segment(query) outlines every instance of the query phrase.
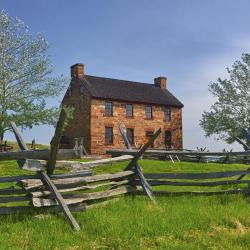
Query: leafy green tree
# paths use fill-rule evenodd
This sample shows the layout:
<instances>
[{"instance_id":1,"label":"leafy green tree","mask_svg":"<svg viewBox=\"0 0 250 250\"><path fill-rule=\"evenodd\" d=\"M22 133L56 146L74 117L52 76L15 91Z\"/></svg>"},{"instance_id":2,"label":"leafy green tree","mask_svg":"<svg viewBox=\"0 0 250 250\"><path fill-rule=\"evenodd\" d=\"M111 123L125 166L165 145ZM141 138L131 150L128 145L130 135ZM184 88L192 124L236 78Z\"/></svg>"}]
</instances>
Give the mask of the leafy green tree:
<instances>
[{"instance_id":1,"label":"leafy green tree","mask_svg":"<svg viewBox=\"0 0 250 250\"><path fill-rule=\"evenodd\" d=\"M49 124L55 124L58 117L58 109L54 107L50 108L46 107L46 98L56 98L64 88L67 80L62 76L55 78L51 76L53 68L47 53L48 48L48 44L45 38L40 34L33 35L25 24L17 18L10 17L6 11L2 10L0 13L0 141L2 140L6 131L10 129L9 125L10 121L14 121L19 126L23 128L30 128L34 125Z\"/></svg>"},{"instance_id":2,"label":"leafy green tree","mask_svg":"<svg viewBox=\"0 0 250 250\"><path fill-rule=\"evenodd\" d=\"M227 71L229 75L229 79L224 79L218 78L217 81L209 85L209 90L216 99L216 102L210 107L210 111L203 112L200 124L204 130L207 137L214 135L218 139L222 139L230 143L234 142L234 136L238 136L239 138L243 138L242 131L242 127L250 131L250 54L242 54L241 60L238 60L233 64L231 69L227 68Z\"/></svg>"}]
</instances>

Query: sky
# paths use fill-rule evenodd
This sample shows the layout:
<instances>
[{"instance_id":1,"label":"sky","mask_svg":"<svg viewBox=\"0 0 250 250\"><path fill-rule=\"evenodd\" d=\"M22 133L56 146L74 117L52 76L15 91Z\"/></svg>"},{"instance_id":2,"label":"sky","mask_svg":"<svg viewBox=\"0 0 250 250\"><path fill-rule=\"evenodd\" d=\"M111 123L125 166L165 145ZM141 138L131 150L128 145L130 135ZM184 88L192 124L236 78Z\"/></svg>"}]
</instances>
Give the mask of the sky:
<instances>
[{"instance_id":1,"label":"sky","mask_svg":"<svg viewBox=\"0 0 250 250\"><path fill-rule=\"evenodd\" d=\"M53 75L70 75L70 66L76 63L85 63L85 74L143 82L152 83L155 77L162 75L168 78L168 88L185 106L183 110L183 136L184 148L193 149L197 147L207 147L211 151L220 150L224 148L238 150L242 148L236 144L227 145L224 141L218 141L213 138L205 138L204 132L199 125L202 112L209 109L215 100L208 91L208 85L219 77L227 77L226 67L230 67L236 59L240 59L242 53L248 53L250 49L250 31L249 27L250 19L249 11L250 7L250 1L212 0L207 1L193 0L181 0L177 1L161 0L152 1L148 0L104 0L76 0L72 1L46 0L0 0L0 9L4 9L12 16L20 18L27 25L34 34L41 33L46 37L50 45L49 53L55 68ZM26 141L31 141L34 137L37 142L48 144L54 132L54 127L40 126L23 132ZM48 105L58 105L59 102L49 100ZM5 138L13 140L13 135L9 133Z\"/></svg>"}]
</instances>

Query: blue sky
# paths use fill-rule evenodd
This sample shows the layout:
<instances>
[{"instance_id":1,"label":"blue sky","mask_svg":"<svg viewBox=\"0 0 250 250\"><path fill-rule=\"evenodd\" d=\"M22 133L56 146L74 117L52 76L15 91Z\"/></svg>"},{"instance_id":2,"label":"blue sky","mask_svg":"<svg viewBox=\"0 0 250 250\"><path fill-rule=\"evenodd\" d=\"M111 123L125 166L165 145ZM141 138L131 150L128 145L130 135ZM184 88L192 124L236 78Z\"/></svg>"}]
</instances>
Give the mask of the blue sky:
<instances>
[{"instance_id":1,"label":"blue sky","mask_svg":"<svg viewBox=\"0 0 250 250\"><path fill-rule=\"evenodd\" d=\"M26 23L34 33L40 32L45 35L50 44L50 53L52 61L55 66L55 75L63 74L69 76L69 69L72 64L79 62L84 63L87 74L152 83L154 78L160 75L168 76L168 89L183 102L185 106L183 112L184 144L185 148L207 147L212 150L231 149L241 149L236 145L227 145L223 142L216 141L212 138L206 139L202 130L199 126L202 110L208 110L214 100L208 91L208 84L219 77L226 77L226 67L231 66L234 61L250 50L250 31L249 27L250 19L249 11L250 7L250 1L212 0L208 1L188 0L171 1L129 0L124 1L112 0L76 0L72 1L46 0L0 0L0 8L6 10L12 16L16 16ZM26 140L34 138L39 142L48 143L55 130L51 127L41 126L23 132ZM7 138L11 139L12 135L8 133Z\"/></svg>"}]
</instances>

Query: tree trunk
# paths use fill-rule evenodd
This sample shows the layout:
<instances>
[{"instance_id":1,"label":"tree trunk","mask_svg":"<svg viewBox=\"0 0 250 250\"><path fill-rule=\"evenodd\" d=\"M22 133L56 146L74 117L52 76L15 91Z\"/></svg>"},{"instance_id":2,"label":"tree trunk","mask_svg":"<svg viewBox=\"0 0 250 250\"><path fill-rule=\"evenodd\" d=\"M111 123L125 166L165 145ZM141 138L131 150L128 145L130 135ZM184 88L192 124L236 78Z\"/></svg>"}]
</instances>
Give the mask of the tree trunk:
<instances>
[{"instance_id":1,"label":"tree trunk","mask_svg":"<svg viewBox=\"0 0 250 250\"><path fill-rule=\"evenodd\" d=\"M0 144L3 144L4 134L4 132L0 132Z\"/></svg>"}]
</instances>

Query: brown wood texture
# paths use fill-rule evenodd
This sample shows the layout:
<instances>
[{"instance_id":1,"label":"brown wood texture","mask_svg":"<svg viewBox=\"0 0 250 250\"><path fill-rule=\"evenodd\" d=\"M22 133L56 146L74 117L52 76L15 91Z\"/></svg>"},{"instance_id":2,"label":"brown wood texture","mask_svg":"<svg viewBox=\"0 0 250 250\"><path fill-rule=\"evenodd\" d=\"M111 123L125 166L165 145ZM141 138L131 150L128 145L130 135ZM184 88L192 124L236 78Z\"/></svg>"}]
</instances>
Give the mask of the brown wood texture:
<instances>
[{"instance_id":1,"label":"brown wood texture","mask_svg":"<svg viewBox=\"0 0 250 250\"><path fill-rule=\"evenodd\" d=\"M65 126L65 124L67 117L67 113L65 108L62 108L60 114L59 120L58 120L54 136L51 142L50 156L49 157L47 164L47 174L53 174L56 162L57 156L57 152L60 144L60 140Z\"/></svg>"}]
</instances>

